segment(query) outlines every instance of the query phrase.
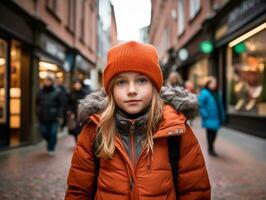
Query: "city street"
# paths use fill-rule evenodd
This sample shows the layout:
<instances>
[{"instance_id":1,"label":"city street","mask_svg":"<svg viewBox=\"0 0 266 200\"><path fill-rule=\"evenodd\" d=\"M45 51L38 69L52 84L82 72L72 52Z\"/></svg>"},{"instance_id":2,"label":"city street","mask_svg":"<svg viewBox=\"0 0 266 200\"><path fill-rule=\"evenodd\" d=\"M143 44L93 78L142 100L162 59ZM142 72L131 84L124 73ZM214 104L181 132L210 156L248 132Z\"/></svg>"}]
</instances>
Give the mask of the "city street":
<instances>
[{"instance_id":1,"label":"city street","mask_svg":"<svg viewBox=\"0 0 266 200\"><path fill-rule=\"evenodd\" d=\"M199 120L193 121L193 128L205 154L205 159L208 167L212 188L212 199L217 200L239 200L243 199L247 200L252 199L261 200L266 199L266 157L265 153L266 147L266 141L262 139L257 138L225 128L220 130L216 145L219 156L216 158L207 156L205 150L206 144L204 131L199 126ZM24 200L40 200L63 199L66 188L66 181L72 153L74 145L73 137L65 136L60 139L55 157L50 157L46 155L44 143L33 146L12 150L0 154L0 163L1 167L0 176L0 200L13 200L17 199Z\"/></svg>"},{"instance_id":2,"label":"city street","mask_svg":"<svg viewBox=\"0 0 266 200\"><path fill-rule=\"evenodd\" d=\"M160 0L70 0L66 1L52 0L8 0L0 2L0 182L0 200L59 200L65 198L68 174L81 123L88 121L88 113L105 113L100 129L100 134L104 135L111 129L119 130L125 148L121 148L121 154L128 153L133 165L121 156L117 156L101 170L98 185L98 195L104 199L121 199L123 195L130 193L130 199L172 199L174 195L164 163L169 164L167 152L162 146L167 144L164 140L155 151L153 159L140 160L136 166L137 173L133 173L136 158L147 158L141 155L142 141L147 142L149 153L152 145L150 132L157 126L160 96L165 104L170 104L177 112L189 117L194 115L194 110L198 109L198 116L190 123L201 147L208 171L211 187L211 200L266 200L266 18L266 0L174 0L170 1ZM199 170L196 166L202 166L202 158L198 146L180 159L180 191L184 191L185 199L209 199L209 186L205 168ZM164 118L161 139L173 125L176 134L185 130L180 128L172 109L163 109ZM114 149L114 135L102 136L100 147L104 147L103 155L111 155ZM70 177L81 177L89 181L79 169L88 164L77 159L77 169ZM182 146L184 153L192 139L184 139ZM86 182L79 179L77 185L87 188ZM145 139L139 134L146 130L149 135ZM215 152L212 147L216 131L219 130L214 146ZM201 128L201 116L206 130ZM75 190L76 179L71 184ZM57 134L57 128L64 129ZM207 140L210 145L208 154ZM114 119L123 123L114 123ZM131 176L129 181L124 177ZM139 177L146 177L139 181Z\"/></svg>"}]
</instances>

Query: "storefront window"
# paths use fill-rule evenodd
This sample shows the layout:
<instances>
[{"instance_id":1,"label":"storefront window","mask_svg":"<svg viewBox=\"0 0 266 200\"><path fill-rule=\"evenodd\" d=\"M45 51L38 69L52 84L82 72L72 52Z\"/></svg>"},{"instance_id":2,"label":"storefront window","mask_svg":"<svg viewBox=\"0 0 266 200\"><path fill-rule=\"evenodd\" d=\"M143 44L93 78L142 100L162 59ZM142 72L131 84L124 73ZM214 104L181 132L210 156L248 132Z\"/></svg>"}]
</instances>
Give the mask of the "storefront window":
<instances>
[{"instance_id":1,"label":"storefront window","mask_svg":"<svg viewBox=\"0 0 266 200\"><path fill-rule=\"evenodd\" d=\"M228 108L229 113L233 113L253 115L260 116L266 116L266 49L266 28L263 29L244 40L243 41L243 36L236 39L234 44L233 42L229 43L228 50L228 72L227 76L228 84ZM250 33L255 33L257 29L253 29Z\"/></svg>"},{"instance_id":2,"label":"storefront window","mask_svg":"<svg viewBox=\"0 0 266 200\"><path fill-rule=\"evenodd\" d=\"M88 78L89 78L88 75L79 70L75 70L74 73L73 78L76 79L84 80Z\"/></svg>"},{"instance_id":3,"label":"storefront window","mask_svg":"<svg viewBox=\"0 0 266 200\"><path fill-rule=\"evenodd\" d=\"M40 85L42 85L43 80L47 75L51 76L59 81L63 83L64 81L65 75L63 70L55 64L50 63L42 61L40 61L39 64L39 71Z\"/></svg>"},{"instance_id":4,"label":"storefront window","mask_svg":"<svg viewBox=\"0 0 266 200\"><path fill-rule=\"evenodd\" d=\"M7 82L6 73L6 68L7 44L4 40L0 39L0 123L5 123L6 121L6 80Z\"/></svg>"},{"instance_id":5,"label":"storefront window","mask_svg":"<svg viewBox=\"0 0 266 200\"><path fill-rule=\"evenodd\" d=\"M10 130L10 144L11 146L18 145L20 141L21 116L21 44L18 42L14 40L11 41L10 63Z\"/></svg>"},{"instance_id":6,"label":"storefront window","mask_svg":"<svg viewBox=\"0 0 266 200\"><path fill-rule=\"evenodd\" d=\"M207 58L203 58L191 66L189 71L188 78L188 79L194 83L194 91L197 93L199 93L200 90L203 85L203 84L205 80L208 75L208 60Z\"/></svg>"}]
</instances>

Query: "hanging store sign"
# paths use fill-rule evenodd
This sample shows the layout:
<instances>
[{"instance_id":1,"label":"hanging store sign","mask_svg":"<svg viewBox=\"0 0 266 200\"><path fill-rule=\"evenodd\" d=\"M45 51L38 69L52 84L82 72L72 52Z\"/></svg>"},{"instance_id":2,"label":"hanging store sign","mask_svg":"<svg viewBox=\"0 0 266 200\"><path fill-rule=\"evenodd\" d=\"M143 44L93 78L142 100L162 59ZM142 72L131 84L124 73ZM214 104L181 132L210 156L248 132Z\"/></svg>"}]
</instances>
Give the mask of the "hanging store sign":
<instances>
[{"instance_id":1,"label":"hanging store sign","mask_svg":"<svg viewBox=\"0 0 266 200\"><path fill-rule=\"evenodd\" d=\"M206 41L202 41L200 44L200 50L202 53L209 54L213 51L213 46L212 42L211 42L207 40Z\"/></svg>"},{"instance_id":2,"label":"hanging store sign","mask_svg":"<svg viewBox=\"0 0 266 200\"><path fill-rule=\"evenodd\" d=\"M178 53L178 58L182 61L186 61L188 58L189 54L187 49L183 48L179 50Z\"/></svg>"},{"instance_id":3,"label":"hanging store sign","mask_svg":"<svg viewBox=\"0 0 266 200\"><path fill-rule=\"evenodd\" d=\"M233 47L234 50L237 54L241 54L247 51L247 50L246 46L244 42L241 42L239 43Z\"/></svg>"}]
</instances>

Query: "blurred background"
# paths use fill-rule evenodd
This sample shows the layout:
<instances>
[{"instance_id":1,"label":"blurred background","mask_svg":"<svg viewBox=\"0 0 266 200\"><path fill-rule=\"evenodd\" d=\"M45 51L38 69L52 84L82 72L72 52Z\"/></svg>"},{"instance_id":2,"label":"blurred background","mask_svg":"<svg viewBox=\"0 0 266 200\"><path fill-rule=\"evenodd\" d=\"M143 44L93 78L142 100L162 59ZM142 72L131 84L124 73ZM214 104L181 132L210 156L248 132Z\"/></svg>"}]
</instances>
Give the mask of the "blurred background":
<instances>
[{"instance_id":1,"label":"blurred background","mask_svg":"<svg viewBox=\"0 0 266 200\"><path fill-rule=\"evenodd\" d=\"M45 154L45 146L38 129L38 121L36 117L36 96L43 84L44 78L48 75L54 78L56 86L64 88L67 94L71 91L73 80L80 79L88 93L101 88L102 75L108 49L115 45L128 40L136 40L155 45L158 50L160 64L165 82L172 71L178 72L182 80L182 86L198 94L209 76L216 77L226 113L226 121L218 135L217 144L218 157L213 158L206 155L206 134L200 126L200 118L194 119L192 125L204 153L213 189L212 199L266 199L266 68L266 0L130 0L1 0L0 5L0 167L0 199L63 199L66 187L66 180L75 141L69 136L65 123L58 130L58 145L56 156L50 157Z\"/></svg>"}]
</instances>

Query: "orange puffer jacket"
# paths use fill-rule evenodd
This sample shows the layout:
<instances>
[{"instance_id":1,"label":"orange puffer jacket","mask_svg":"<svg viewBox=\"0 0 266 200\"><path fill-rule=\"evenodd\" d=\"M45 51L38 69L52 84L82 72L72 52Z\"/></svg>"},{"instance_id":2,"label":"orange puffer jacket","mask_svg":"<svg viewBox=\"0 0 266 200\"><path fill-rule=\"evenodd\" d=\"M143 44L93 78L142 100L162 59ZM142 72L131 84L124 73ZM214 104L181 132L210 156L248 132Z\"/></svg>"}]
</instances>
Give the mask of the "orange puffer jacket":
<instances>
[{"instance_id":1,"label":"orange puffer jacket","mask_svg":"<svg viewBox=\"0 0 266 200\"><path fill-rule=\"evenodd\" d=\"M167 138L176 135L180 135L180 154L178 180L179 193L178 195L180 200L206 200L210 199L210 184L202 153L199 145L190 127L185 123L186 119L182 114L178 114L174 108L169 105L164 105L164 119L156 133L154 133L154 152L152 156L147 156L142 152L135 167L132 164L123 146L122 142L119 138L115 138L115 144L116 150L112 159L100 159L100 169L98 177L97 190L95 200L175 200L176 196L172 176L171 166L169 161L168 154ZM95 177L95 165L93 158L92 146L95 139L96 129L99 122L99 115L94 114L90 116L91 122L84 127L79 137L77 145L73 156L68 178L68 188L66 194L66 200L85 199L93 199L94 183Z\"/></svg>"}]
</instances>

